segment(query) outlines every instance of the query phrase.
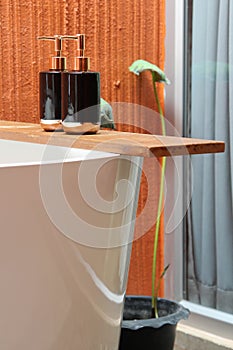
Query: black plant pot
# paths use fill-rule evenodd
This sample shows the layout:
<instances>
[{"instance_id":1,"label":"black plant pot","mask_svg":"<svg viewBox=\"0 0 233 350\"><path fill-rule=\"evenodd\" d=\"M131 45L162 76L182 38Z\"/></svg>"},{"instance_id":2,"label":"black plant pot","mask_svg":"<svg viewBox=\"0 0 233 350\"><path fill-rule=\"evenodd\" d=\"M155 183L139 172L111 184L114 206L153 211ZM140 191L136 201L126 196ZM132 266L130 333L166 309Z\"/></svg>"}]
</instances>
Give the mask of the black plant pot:
<instances>
[{"instance_id":1,"label":"black plant pot","mask_svg":"<svg viewBox=\"0 0 233 350\"><path fill-rule=\"evenodd\" d=\"M187 319L189 315L189 311L177 302L165 299L158 299L158 308L159 318L151 318L151 297L135 296L127 296L125 300L123 319L122 323L119 350L163 350L172 350L174 345L177 323L182 319Z\"/></svg>"}]
</instances>

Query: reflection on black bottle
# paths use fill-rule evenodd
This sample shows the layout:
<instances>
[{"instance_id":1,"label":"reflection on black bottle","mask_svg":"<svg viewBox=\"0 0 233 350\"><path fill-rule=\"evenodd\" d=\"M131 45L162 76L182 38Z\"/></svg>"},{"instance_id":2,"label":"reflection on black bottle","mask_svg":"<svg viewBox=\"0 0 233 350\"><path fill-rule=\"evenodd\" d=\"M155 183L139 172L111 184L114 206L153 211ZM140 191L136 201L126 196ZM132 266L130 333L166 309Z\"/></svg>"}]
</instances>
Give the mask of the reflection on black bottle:
<instances>
[{"instance_id":1,"label":"reflection on black bottle","mask_svg":"<svg viewBox=\"0 0 233 350\"><path fill-rule=\"evenodd\" d=\"M71 102L68 103L68 108L67 115L65 117L66 122L75 122L74 108Z\"/></svg>"},{"instance_id":2,"label":"reflection on black bottle","mask_svg":"<svg viewBox=\"0 0 233 350\"><path fill-rule=\"evenodd\" d=\"M61 72L57 71L57 72L48 71L46 72L40 72L40 119L49 120L61 120Z\"/></svg>"},{"instance_id":3,"label":"reflection on black bottle","mask_svg":"<svg viewBox=\"0 0 233 350\"><path fill-rule=\"evenodd\" d=\"M55 109L52 97L50 95L49 91L46 92L47 98L45 103L44 114L44 119L49 120L55 119Z\"/></svg>"}]
</instances>

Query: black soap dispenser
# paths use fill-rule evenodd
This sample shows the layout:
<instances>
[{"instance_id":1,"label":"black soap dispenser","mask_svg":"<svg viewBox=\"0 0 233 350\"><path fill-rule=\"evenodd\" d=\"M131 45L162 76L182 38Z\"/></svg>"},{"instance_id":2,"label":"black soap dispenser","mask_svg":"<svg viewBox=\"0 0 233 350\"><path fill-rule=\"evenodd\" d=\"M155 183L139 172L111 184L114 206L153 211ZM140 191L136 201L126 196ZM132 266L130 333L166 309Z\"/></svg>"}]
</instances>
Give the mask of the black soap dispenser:
<instances>
[{"instance_id":1,"label":"black soap dispenser","mask_svg":"<svg viewBox=\"0 0 233 350\"><path fill-rule=\"evenodd\" d=\"M73 71L65 72L62 75L62 125L65 132L70 133L96 133L100 128L100 73L96 72L90 71L90 61L88 57L85 57L84 51L85 51L85 34L78 34L74 36L64 36L65 39L72 39L77 41L77 48L78 54L75 58Z\"/></svg>"},{"instance_id":2,"label":"black soap dispenser","mask_svg":"<svg viewBox=\"0 0 233 350\"><path fill-rule=\"evenodd\" d=\"M39 73L39 81L40 85L39 96L39 104L41 127L46 131L52 131L61 129L61 75L66 69L66 58L62 56L62 41L64 37L60 35L53 36L42 36L37 38L40 40L47 40L54 41L55 47L55 56L50 58L50 67L48 71L44 71Z\"/></svg>"}]
</instances>

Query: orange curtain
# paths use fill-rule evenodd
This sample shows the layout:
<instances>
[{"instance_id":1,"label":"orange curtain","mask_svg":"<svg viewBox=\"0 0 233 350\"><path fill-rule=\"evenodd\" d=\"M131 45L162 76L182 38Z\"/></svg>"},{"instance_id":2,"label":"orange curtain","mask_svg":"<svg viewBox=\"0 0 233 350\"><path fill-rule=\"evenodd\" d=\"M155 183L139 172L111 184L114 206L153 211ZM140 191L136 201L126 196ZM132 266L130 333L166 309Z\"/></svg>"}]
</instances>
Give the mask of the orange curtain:
<instances>
[{"instance_id":1,"label":"orange curtain","mask_svg":"<svg viewBox=\"0 0 233 350\"><path fill-rule=\"evenodd\" d=\"M48 70L49 58L53 52L53 43L39 42L36 38L40 35L67 34L83 33L87 34L87 56L91 57L91 69L101 72L101 97L110 102L117 101L135 103L145 106L154 110L156 106L153 94L150 75L145 73L143 77L137 77L128 71L128 66L135 60L141 58L153 62L163 69L164 63L165 11L165 0L121 0L115 1L97 0L0 0L0 19L1 23L0 42L0 70L1 74L0 87L0 119L33 122L39 122L38 105L38 71ZM128 289L130 293L150 294L151 286L151 256L154 227L147 234L135 242L133 249ZM64 53L68 58L68 68L71 68L71 57L75 55L75 45L71 41L64 44ZM133 125L133 121L129 121L129 116L125 115L119 119L118 130L143 131L133 127L123 126L130 123ZM147 186L145 180L142 185L139 203L139 211L142 210L147 193ZM157 170L154 177L154 199L156 203L158 195L155 185L159 183L159 171ZM163 235L161 235L160 256L160 266L163 266ZM155 122L153 127L156 134L160 132L159 124ZM154 166L146 162L144 168L153 171ZM163 100L163 91L160 87L160 99ZM151 208L151 215L155 216L156 212Z\"/></svg>"}]
</instances>

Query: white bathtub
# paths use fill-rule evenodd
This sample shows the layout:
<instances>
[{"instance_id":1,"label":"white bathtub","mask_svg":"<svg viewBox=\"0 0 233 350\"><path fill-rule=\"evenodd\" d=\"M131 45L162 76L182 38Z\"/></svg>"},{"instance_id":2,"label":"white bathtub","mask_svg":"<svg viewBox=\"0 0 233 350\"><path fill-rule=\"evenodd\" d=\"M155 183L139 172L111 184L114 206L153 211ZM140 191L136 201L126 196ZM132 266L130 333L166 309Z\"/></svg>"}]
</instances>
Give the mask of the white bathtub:
<instances>
[{"instance_id":1,"label":"white bathtub","mask_svg":"<svg viewBox=\"0 0 233 350\"><path fill-rule=\"evenodd\" d=\"M134 224L141 171L141 158L134 157L129 160L115 154L82 150L20 142L0 140L0 324L0 350L89 350L118 349L123 302L126 285Z\"/></svg>"}]
</instances>

